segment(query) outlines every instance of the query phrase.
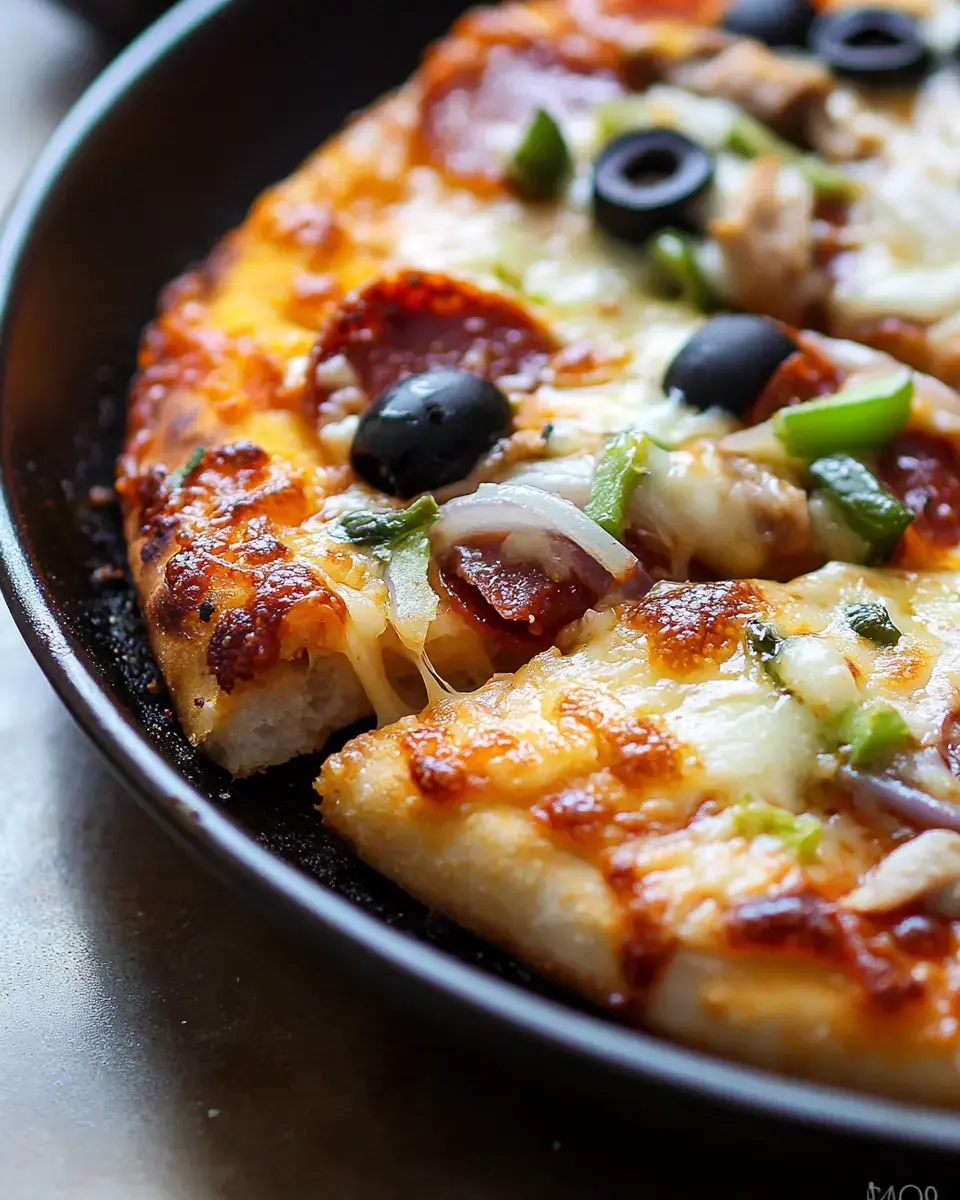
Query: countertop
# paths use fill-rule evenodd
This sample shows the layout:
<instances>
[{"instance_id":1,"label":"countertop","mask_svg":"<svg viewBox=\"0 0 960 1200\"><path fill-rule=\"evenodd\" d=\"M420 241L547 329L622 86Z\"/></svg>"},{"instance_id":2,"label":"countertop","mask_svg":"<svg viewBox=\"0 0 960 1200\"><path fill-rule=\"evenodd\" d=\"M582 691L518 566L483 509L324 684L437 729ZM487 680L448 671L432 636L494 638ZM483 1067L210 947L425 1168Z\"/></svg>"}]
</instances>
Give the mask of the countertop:
<instances>
[{"instance_id":1,"label":"countertop","mask_svg":"<svg viewBox=\"0 0 960 1200\"><path fill-rule=\"evenodd\" d=\"M616 1195L685 1200L689 1197L880 1198L891 1184L910 1200L960 1196L960 1167L903 1151L730 1144L701 1126L660 1128L625 1111L612 1112L568 1091L559 1095L497 1063L478 1061L393 1004L391 995L342 976L336 963L292 942L204 872L144 815L109 774L47 685L4 610L0 609L0 1194L4 1200L304 1200L309 1197L559 1198ZM0 208L59 116L106 59L106 50L77 19L42 0L0 0Z\"/></svg>"}]
</instances>

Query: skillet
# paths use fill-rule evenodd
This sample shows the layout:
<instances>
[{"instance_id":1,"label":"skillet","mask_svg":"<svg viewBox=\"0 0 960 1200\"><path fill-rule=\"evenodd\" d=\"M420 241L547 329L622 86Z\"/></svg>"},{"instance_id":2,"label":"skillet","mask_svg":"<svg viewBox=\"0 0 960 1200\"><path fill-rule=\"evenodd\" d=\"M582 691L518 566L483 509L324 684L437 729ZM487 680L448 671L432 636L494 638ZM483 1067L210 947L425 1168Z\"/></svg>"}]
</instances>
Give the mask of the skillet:
<instances>
[{"instance_id":1,"label":"skillet","mask_svg":"<svg viewBox=\"0 0 960 1200\"><path fill-rule=\"evenodd\" d=\"M620 1104L743 1128L744 1117L960 1150L960 1115L875 1099L744 1068L616 1026L475 938L438 919L358 861L325 831L310 803L317 761L303 761L239 784L195 756L176 726L150 655L124 564L118 513L91 500L90 489L111 484L138 335L163 284L207 251L265 185L286 174L353 111L410 73L424 44L443 31L465 5L455 0L406 5L357 0L341 7L302 0L184 0L124 52L78 103L45 150L8 215L0 248L0 584L23 635L67 706L147 810L207 864L341 963L371 974L376 984L504 1056Z\"/></svg>"}]
</instances>

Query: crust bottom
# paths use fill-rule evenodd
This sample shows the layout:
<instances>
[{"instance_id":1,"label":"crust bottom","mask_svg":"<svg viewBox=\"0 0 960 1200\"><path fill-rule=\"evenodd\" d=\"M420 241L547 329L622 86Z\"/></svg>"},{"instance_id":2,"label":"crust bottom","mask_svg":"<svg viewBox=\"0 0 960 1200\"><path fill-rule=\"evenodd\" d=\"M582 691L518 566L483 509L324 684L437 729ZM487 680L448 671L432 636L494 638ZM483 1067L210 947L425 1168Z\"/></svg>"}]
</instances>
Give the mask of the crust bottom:
<instances>
[{"instance_id":1,"label":"crust bottom","mask_svg":"<svg viewBox=\"0 0 960 1200\"><path fill-rule=\"evenodd\" d=\"M367 716L370 704L348 660L341 654L316 656L309 664L282 663L264 681L246 686L227 698L222 692L210 711L207 730L192 739L206 754L236 777L246 776L300 755L321 750L333 733Z\"/></svg>"}]
</instances>

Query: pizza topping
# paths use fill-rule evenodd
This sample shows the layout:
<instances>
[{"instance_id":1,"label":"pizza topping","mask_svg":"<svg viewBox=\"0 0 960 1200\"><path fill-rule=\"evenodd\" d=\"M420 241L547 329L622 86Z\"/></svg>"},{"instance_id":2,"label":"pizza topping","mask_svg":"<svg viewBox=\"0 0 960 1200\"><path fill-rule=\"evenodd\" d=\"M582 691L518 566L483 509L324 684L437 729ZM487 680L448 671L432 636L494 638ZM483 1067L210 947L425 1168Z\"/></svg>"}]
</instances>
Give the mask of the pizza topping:
<instances>
[{"instance_id":1,"label":"pizza topping","mask_svg":"<svg viewBox=\"0 0 960 1200\"><path fill-rule=\"evenodd\" d=\"M739 416L743 416L757 400L776 370L798 350L796 341L776 323L761 317L739 314L723 314L712 318L700 327L681 349L666 370L663 387L667 392L678 391L687 403L702 409L718 405Z\"/></svg>"},{"instance_id":2,"label":"pizza topping","mask_svg":"<svg viewBox=\"0 0 960 1200\"><path fill-rule=\"evenodd\" d=\"M421 135L430 160L448 175L484 192L502 183L517 129L524 129L539 108L548 109L559 124L574 123L604 101L623 91L615 73L615 55L581 38L552 43L541 37L527 45L480 45L460 41L441 46L426 66L426 84L422 105Z\"/></svg>"},{"instance_id":3,"label":"pizza topping","mask_svg":"<svg viewBox=\"0 0 960 1200\"><path fill-rule=\"evenodd\" d=\"M836 953L840 948L842 940L831 906L818 897L808 894L751 899L736 907L727 917L727 930L734 945L756 945L806 950L822 953Z\"/></svg>"},{"instance_id":4,"label":"pizza topping","mask_svg":"<svg viewBox=\"0 0 960 1200\"><path fill-rule=\"evenodd\" d=\"M781 409L773 418L773 429L791 455L808 458L877 448L891 441L903 428L910 417L914 388L911 371L900 369L889 375L856 381L837 393Z\"/></svg>"},{"instance_id":5,"label":"pizza topping","mask_svg":"<svg viewBox=\"0 0 960 1200\"><path fill-rule=\"evenodd\" d=\"M925 832L896 848L868 872L857 888L840 902L844 907L861 912L882 912L894 910L960 882L960 834L942 829L934 829Z\"/></svg>"},{"instance_id":6,"label":"pizza topping","mask_svg":"<svg viewBox=\"0 0 960 1200\"><path fill-rule=\"evenodd\" d=\"M761 835L771 835L777 837L796 852L798 859L803 862L814 859L823 833L823 825L815 816L806 813L797 815L777 805L749 798L733 809L734 831L740 836L751 839Z\"/></svg>"},{"instance_id":7,"label":"pizza topping","mask_svg":"<svg viewBox=\"0 0 960 1200\"><path fill-rule=\"evenodd\" d=\"M865 544L868 562L885 562L893 552L901 536L914 519L910 510L882 486L873 474L857 459L841 454L818 459L809 466L809 474L816 487L813 496L825 501L837 517Z\"/></svg>"},{"instance_id":8,"label":"pizza topping","mask_svg":"<svg viewBox=\"0 0 960 1200\"><path fill-rule=\"evenodd\" d=\"M695 56L671 69L667 77L670 82L703 96L731 101L784 136L803 144L808 140L812 117L821 113L826 99L833 90L834 82L823 65L804 57L778 55L756 41L737 39L712 55Z\"/></svg>"},{"instance_id":9,"label":"pizza topping","mask_svg":"<svg viewBox=\"0 0 960 1200\"><path fill-rule=\"evenodd\" d=\"M809 0L735 0L726 10L722 22L723 29L732 34L754 39L774 48L795 47L802 48L806 46L807 36L816 14L816 10Z\"/></svg>"},{"instance_id":10,"label":"pizza topping","mask_svg":"<svg viewBox=\"0 0 960 1200\"><path fill-rule=\"evenodd\" d=\"M417 656L422 655L428 630L437 613L438 599L429 582L428 574L431 556L427 532L439 515L440 511L433 496L422 496L406 509L381 512L354 512L343 514L333 533L354 544L366 546L387 564L384 576L388 595L388 616L391 624L406 649Z\"/></svg>"},{"instance_id":11,"label":"pizza topping","mask_svg":"<svg viewBox=\"0 0 960 1200\"><path fill-rule=\"evenodd\" d=\"M903 88L912 86L928 71L931 56L916 19L907 12L877 8L853 8L824 14L815 21L810 36L811 50L838 75L870 88Z\"/></svg>"},{"instance_id":12,"label":"pizza topping","mask_svg":"<svg viewBox=\"0 0 960 1200\"><path fill-rule=\"evenodd\" d=\"M525 198L531 200L549 200L559 193L572 170L572 159L561 129L553 118L545 109L541 108L534 114L513 157L510 170L510 179L516 191Z\"/></svg>"},{"instance_id":13,"label":"pizza topping","mask_svg":"<svg viewBox=\"0 0 960 1200\"><path fill-rule=\"evenodd\" d=\"M549 332L514 300L442 274L409 271L377 280L346 300L315 343L308 375L309 400L323 418L328 404L336 397L338 384L327 384L322 378L324 364L338 357L338 379L345 365L351 369L350 379L366 396L375 399L406 378L437 368L461 369L493 382L507 376L528 376L533 380L557 345Z\"/></svg>"},{"instance_id":14,"label":"pizza topping","mask_svg":"<svg viewBox=\"0 0 960 1200\"><path fill-rule=\"evenodd\" d=\"M829 281L816 265L817 250L813 237L814 193L794 168L773 157L760 157L747 165L741 183L709 224L709 232L721 255L725 296L729 304L798 326L804 324L823 306Z\"/></svg>"},{"instance_id":15,"label":"pizza topping","mask_svg":"<svg viewBox=\"0 0 960 1200\"><path fill-rule=\"evenodd\" d=\"M914 518L912 533L935 545L955 545L960 539L960 465L956 451L946 440L923 433L910 432L902 436L889 447L881 458L879 468L880 476Z\"/></svg>"},{"instance_id":16,"label":"pizza topping","mask_svg":"<svg viewBox=\"0 0 960 1200\"><path fill-rule=\"evenodd\" d=\"M794 167L803 177L819 198L847 200L859 194L860 188L845 172L815 155L802 152L798 147L776 135L767 127L745 113L739 113L731 124L726 144L731 151L746 158L771 157Z\"/></svg>"},{"instance_id":17,"label":"pizza topping","mask_svg":"<svg viewBox=\"0 0 960 1200\"><path fill-rule=\"evenodd\" d=\"M196 446L184 464L177 470L171 473L167 478L167 483L170 490L181 487L203 461L205 453L205 448L201 446Z\"/></svg>"},{"instance_id":18,"label":"pizza topping","mask_svg":"<svg viewBox=\"0 0 960 1200\"><path fill-rule=\"evenodd\" d=\"M379 512L361 511L350 512L343 515L334 531L336 535L354 544L367 546L380 556L388 557L391 548L399 540L410 533L428 529L439 514L439 509L433 497L428 495L421 497L405 509L391 509Z\"/></svg>"},{"instance_id":19,"label":"pizza topping","mask_svg":"<svg viewBox=\"0 0 960 1200\"><path fill-rule=\"evenodd\" d=\"M960 833L960 806L935 796L892 775L858 770L849 766L839 768L836 777L838 782L845 786L858 800L892 811L916 829L949 829Z\"/></svg>"},{"instance_id":20,"label":"pizza topping","mask_svg":"<svg viewBox=\"0 0 960 1200\"><path fill-rule=\"evenodd\" d=\"M700 202L713 178L713 159L701 146L672 129L654 128L627 133L605 146L594 164L592 202L594 220L604 232L629 242L642 243L659 229L669 226L697 229L700 225Z\"/></svg>"},{"instance_id":21,"label":"pizza topping","mask_svg":"<svg viewBox=\"0 0 960 1200\"><path fill-rule=\"evenodd\" d=\"M464 370L440 368L407 378L390 388L362 414L351 448L351 466L373 488L405 499L429 489L435 489L463 480L495 442L511 433L513 421L512 409L506 395L492 382Z\"/></svg>"},{"instance_id":22,"label":"pizza topping","mask_svg":"<svg viewBox=\"0 0 960 1200\"><path fill-rule=\"evenodd\" d=\"M643 474L647 440L645 436L628 431L618 435L608 443L599 461L590 495L584 513L618 541L622 541L628 506L632 495Z\"/></svg>"},{"instance_id":23,"label":"pizza topping","mask_svg":"<svg viewBox=\"0 0 960 1200\"><path fill-rule=\"evenodd\" d=\"M844 749L852 766L858 768L874 765L879 761L890 758L895 751L903 747L909 738L909 728L897 710L883 701L874 700L849 712L841 723L840 734Z\"/></svg>"},{"instance_id":24,"label":"pizza topping","mask_svg":"<svg viewBox=\"0 0 960 1200\"><path fill-rule=\"evenodd\" d=\"M505 632L510 641L530 644L548 640L561 628L584 614L609 589L609 576L588 556L552 539L555 549L552 563L531 560L525 557L510 558L502 540L492 539L478 545L456 546L441 558L441 580L449 593L470 617L496 634L498 630ZM491 612L502 620L491 622Z\"/></svg>"},{"instance_id":25,"label":"pizza topping","mask_svg":"<svg viewBox=\"0 0 960 1200\"><path fill-rule=\"evenodd\" d=\"M901 631L894 625L885 606L878 602L844 605L843 612L849 625L860 636L880 646L896 646L902 637Z\"/></svg>"},{"instance_id":26,"label":"pizza topping","mask_svg":"<svg viewBox=\"0 0 960 1200\"><path fill-rule=\"evenodd\" d=\"M635 574L638 566L636 557L607 532L567 500L532 487L515 484L505 485L481 484L475 493L449 501L441 510L441 518L430 533L438 554L455 545L465 545L490 534L539 534L542 538L527 538L525 544L533 555L542 548L548 561L553 556L552 541L558 538L577 547L593 559L616 581L622 583Z\"/></svg>"},{"instance_id":27,"label":"pizza topping","mask_svg":"<svg viewBox=\"0 0 960 1200\"><path fill-rule=\"evenodd\" d=\"M775 371L746 416L749 423L756 424L765 421L782 408L838 391L843 379L843 373L836 363L827 356L810 335L801 332L796 335L798 350L784 360Z\"/></svg>"},{"instance_id":28,"label":"pizza topping","mask_svg":"<svg viewBox=\"0 0 960 1200\"><path fill-rule=\"evenodd\" d=\"M708 311L717 306L713 288L700 266L695 241L684 231L668 227L655 235L648 244L647 252L655 283L669 296L676 296L691 307L701 311Z\"/></svg>"}]
</instances>

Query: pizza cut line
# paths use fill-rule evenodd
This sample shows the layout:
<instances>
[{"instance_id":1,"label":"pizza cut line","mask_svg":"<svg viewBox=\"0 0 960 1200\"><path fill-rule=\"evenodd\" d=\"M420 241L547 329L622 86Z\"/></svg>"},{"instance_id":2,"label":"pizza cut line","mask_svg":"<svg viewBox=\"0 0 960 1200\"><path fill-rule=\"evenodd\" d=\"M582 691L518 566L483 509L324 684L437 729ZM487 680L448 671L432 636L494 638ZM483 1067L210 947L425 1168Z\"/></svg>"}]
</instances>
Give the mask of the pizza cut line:
<instances>
[{"instance_id":1,"label":"pizza cut line","mask_svg":"<svg viewBox=\"0 0 960 1200\"><path fill-rule=\"evenodd\" d=\"M327 761L319 782L324 820L407 889L629 1018L686 1041L791 1071L956 1103L960 844L957 623L960 547L960 133L960 4L944 0L885 10L840 6L817 13L803 0L662 7L631 0L540 0L468 12L405 85L360 114L288 179L265 193L207 261L167 288L142 344L118 478L131 564L152 644L188 738L236 776L321 749L331 733L371 716L379 725Z\"/></svg>"}]
</instances>

